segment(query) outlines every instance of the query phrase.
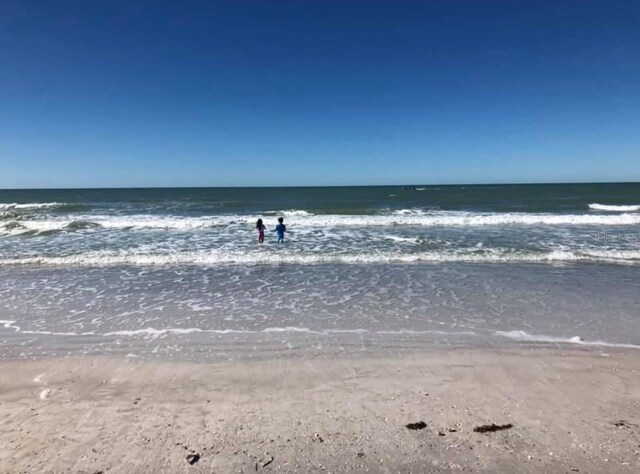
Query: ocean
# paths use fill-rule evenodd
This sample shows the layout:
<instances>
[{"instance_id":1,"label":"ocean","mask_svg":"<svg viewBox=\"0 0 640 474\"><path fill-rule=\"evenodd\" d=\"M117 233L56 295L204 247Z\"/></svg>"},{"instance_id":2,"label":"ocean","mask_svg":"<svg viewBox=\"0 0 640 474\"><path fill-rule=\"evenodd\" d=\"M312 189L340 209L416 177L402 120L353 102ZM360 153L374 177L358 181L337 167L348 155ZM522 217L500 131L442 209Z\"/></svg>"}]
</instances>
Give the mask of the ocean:
<instances>
[{"instance_id":1,"label":"ocean","mask_svg":"<svg viewBox=\"0 0 640 474\"><path fill-rule=\"evenodd\" d=\"M576 344L601 347L640 348L640 183L610 184L478 185L283 188L203 188L47 190L0 190L0 357L32 357L94 353L112 353L134 357L229 359L306 353L317 356L368 353L379 351L401 352L428 348L512 344ZM278 217L284 217L287 231L285 244L277 244L274 229ZM258 246L255 223L261 217L267 227L266 244Z\"/></svg>"}]
</instances>

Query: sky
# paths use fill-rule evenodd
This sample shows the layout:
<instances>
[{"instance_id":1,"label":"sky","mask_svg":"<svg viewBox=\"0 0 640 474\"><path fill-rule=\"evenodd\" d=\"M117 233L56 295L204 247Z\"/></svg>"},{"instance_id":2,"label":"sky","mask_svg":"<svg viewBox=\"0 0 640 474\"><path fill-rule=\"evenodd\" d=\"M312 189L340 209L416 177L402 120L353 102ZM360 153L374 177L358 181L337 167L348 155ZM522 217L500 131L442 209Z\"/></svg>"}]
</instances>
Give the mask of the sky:
<instances>
[{"instance_id":1,"label":"sky","mask_svg":"<svg viewBox=\"0 0 640 474\"><path fill-rule=\"evenodd\" d=\"M23 1L5 0L0 3L0 188L131 187L164 186L251 186L640 181L640 1L379 1L373 0L261 1Z\"/></svg>"}]
</instances>

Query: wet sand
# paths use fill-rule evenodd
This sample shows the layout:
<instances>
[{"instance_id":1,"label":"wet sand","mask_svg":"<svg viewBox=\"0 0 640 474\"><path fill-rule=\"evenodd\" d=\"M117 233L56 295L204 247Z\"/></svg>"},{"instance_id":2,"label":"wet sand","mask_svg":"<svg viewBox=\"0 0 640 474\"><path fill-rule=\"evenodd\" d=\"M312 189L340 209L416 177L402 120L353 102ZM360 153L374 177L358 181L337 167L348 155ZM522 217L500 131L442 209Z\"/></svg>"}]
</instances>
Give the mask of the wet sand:
<instances>
[{"instance_id":1,"label":"wet sand","mask_svg":"<svg viewBox=\"0 0 640 474\"><path fill-rule=\"evenodd\" d=\"M135 358L91 357L29 361L5 361L0 364L0 473L36 472L123 473L148 472L391 472L573 472L640 473L640 351L522 346L518 348L437 351L398 357L319 359L300 358L216 364L143 361ZM476 433L474 427L497 424L504 430Z\"/></svg>"}]
</instances>

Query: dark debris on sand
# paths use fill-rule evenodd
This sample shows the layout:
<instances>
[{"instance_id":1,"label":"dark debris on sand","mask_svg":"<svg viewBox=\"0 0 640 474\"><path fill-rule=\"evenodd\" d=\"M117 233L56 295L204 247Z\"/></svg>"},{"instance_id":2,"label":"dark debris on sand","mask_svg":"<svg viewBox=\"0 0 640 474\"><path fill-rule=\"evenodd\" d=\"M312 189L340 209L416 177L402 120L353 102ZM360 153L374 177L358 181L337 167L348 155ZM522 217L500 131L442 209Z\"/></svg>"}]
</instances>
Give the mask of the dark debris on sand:
<instances>
[{"instance_id":1,"label":"dark debris on sand","mask_svg":"<svg viewBox=\"0 0 640 474\"><path fill-rule=\"evenodd\" d=\"M628 428L632 426L633 424L625 420L620 420L616 422L615 421L614 426L619 427L624 427Z\"/></svg>"},{"instance_id":2,"label":"dark debris on sand","mask_svg":"<svg viewBox=\"0 0 640 474\"><path fill-rule=\"evenodd\" d=\"M406 427L407 428L410 430L421 430L427 427L426 423L423 421L419 421L421 422L411 423L407 424Z\"/></svg>"},{"instance_id":3,"label":"dark debris on sand","mask_svg":"<svg viewBox=\"0 0 640 474\"><path fill-rule=\"evenodd\" d=\"M509 423L510 424L498 425L494 423L488 425L483 425L475 427L472 431L479 433L487 433L505 430L513 428L513 424Z\"/></svg>"},{"instance_id":4,"label":"dark debris on sand","mask_svg":"<svg viewBox=\"0 0 640 474\"><path fill-rule=\"evenodd\" d=\"M187 462L191 465L195 464L196 463L200 460L200 455L196 453L192 453L194 454L188 454L186 457Z\"/></svg>"}]
</instances>

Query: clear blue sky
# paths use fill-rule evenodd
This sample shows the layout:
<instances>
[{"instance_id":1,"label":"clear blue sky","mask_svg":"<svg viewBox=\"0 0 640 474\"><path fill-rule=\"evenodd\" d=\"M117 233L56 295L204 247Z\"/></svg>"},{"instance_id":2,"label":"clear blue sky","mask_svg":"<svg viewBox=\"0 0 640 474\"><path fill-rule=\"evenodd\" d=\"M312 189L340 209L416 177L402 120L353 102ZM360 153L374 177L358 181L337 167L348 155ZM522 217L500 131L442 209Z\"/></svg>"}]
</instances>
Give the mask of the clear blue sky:
<instances>
[{"instance_id":1,"label":"clear blue sky","mask_svg":"<svg viewBox=\"0 0 640 474\"><path fill-rule=\"evenodd\" d=\"M0 3L0 187L209 186L592 181L640 181L640 1L601 1L375 1L371 0L151 2L119 1L4 1Z\"/></svg>"}]
</instances>

